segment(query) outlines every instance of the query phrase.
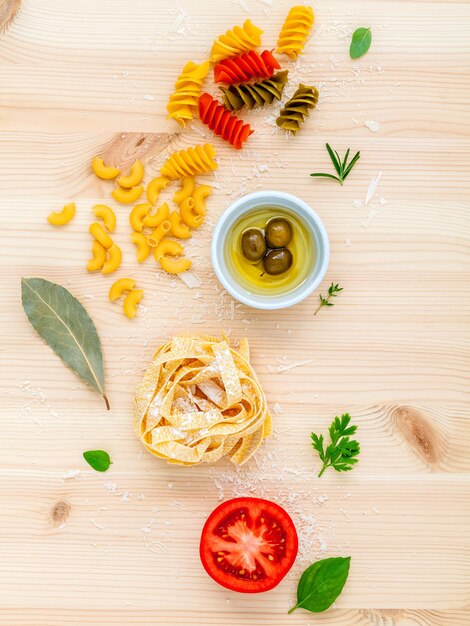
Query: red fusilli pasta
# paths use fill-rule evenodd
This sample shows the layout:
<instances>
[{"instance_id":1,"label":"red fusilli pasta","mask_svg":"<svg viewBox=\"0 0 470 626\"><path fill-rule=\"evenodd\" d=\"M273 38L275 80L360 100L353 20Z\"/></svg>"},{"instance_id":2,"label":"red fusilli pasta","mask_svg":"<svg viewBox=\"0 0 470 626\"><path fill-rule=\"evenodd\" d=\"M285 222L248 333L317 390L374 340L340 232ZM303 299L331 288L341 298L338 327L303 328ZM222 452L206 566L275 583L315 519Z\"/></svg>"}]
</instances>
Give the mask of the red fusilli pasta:
<instances>
[{"instance_id":1,"label":"red fusilli pasta","mask_svg":"<svg viewBox=\"0 0 470 626\"><path fill-rule=\"evenodd\" d=\"M208 125L210 129L227 141L237 149L241 149L243 144L252 133L254 132L248 124L246 124L231 113L208 93L203 93L199 99L199 112L202 122Z\"/></svg>"},{"instance_id":2,"label":"red fusilli pasta","mask_svg":"<svg viewBox=\"0 0 470 626\"><path fill-rule=\"evenodd\" d=\"M276 69L280 69L280 65L270 50L263 51L261 55L255 51L252 50L235 57L222 60L214 66L214 78L215 82L224 82L230 84L248 81L251 79L264 79L271 78Z\"/></svg>"}]
</instances>

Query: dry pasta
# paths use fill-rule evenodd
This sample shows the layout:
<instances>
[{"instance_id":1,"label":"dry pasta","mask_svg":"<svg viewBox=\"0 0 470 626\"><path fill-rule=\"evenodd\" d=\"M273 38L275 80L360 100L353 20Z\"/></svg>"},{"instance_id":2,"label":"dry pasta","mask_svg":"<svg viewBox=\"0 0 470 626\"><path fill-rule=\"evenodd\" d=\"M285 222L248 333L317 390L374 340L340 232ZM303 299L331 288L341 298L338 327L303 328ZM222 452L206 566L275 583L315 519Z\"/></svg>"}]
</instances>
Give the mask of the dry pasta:
<instances>
[{"instance_id":1,"label":"dry pasta","mask_svg":"<svg viewBox=\"0 0 470 626\"><path fill-rule=\"evenodd\" d=\"M188 270L192 264L190 260L182 256L184 253L182 246L177 242L170 240L164 240L158 244L154 252L155 259L159 262L161 267L168 273L173 274L178 274ZM173 257L183 257L177 259Z\"/></svg>"},{"instance_id":2,"label":"dry pasta","mask_svg":"<svg viewBox=\"0 0 470 626\"><path fill-rule=\"evenodd\" d=\"M123 295L125 291L132 291L135 287L135 280L131 278L121 278L114 282L111 286L109 292L109 300L112 302L119 298Z\"/></svg>"},{"instance_id":3,"label":"dry pasta","mask_svg":"<svg viewBox=\"0 0 470 626\"><path fill-rule=\"evenodd\" d=\"M181 186L180 190L176 191L174 194L173 199L176 204L180 204L183 200L192 195L195 185L194 179L188 176L183 178L181 182Z\"/></svg>"},{"instance_id":4,"label":"dry pasta","mask_svg":"<svg viewBox=\"0 0 470 626\"><path fill-rule=\"evenodd\" d=\"M194 212L198 215L204 216L206 213L206 209L205 202L206 198L212 194L212 188L208 185L202 185L197 187L192 196L194 204L193 207Z\"/></svg>"},{"instance_id":5,"label":"dry pasta","mask_svg":"<svg viewBox=\"0 0 470 626\"><path fill-rule=\"evenodd\" d=\"M261 35L263 31L257 27L247 18L242 27L236 25L232 30L228 30L225 34L219 36L211 48L210 59L213 62L217 62L229 57L231 57L258 47L261 43Z\"/></svg>"},{"instance_id":6,"label":"dry pasta","mask_svg":"<svg viewBox=\"0 0 470 626\"><path fill-rule=\"evenodd\" d=\"M144 174L144 168L142 163L140 160L136 160L132 166L129 176L121 176L117 181L118 185L124 188L129 189L135 187L140 184L143 178Z\"/></svg>"},{"instance_id":7,"label":"dry pasta","mask_svg":"<svg viewBox=\"0 0 470 626\"><path fill-rule=\"evenodd\" d=\"M100 270L103 266L106 260L106 250L99 241L95 239L92 245L92 258L88 261L87 266L87 270L90 272L94 272Z\"/></svg>"},{"instance_id":8,"label":"dry pasta","mask_svg":"<svg viewBox=\"0 0 470 626\"><path fill-rule=\"evenodd\" d=\"M161 176L156 178L155 178L148 184L146 192L148 200L152 205L155 205L158 199L159 194L161 190L165 188L168 184L169 180Z\"/></svg>"},{"instance_id":9,"label":"dry pasta","mask_svg":"<svg viewBox=\"0 0 470 626\"><path fill-rule=\"evenodd\" d=\"M245 106L250 109L272 103L274 99L281 100L284 88L287 82L288 70L284 70L274 74L271 78L253 83L232 84L227 87L219 87L223 93L224 106L230 111L238 110Z\"/></svg>"},{"instance_id":10,"label":"dry pasta","mask_svg":"<svg viewBox=\"0 0 470 626\"><path fill-rule=\"evenodd\" d=\"M89 231L91 234L104 248L109 249L114 244L111 238L100 223L94 222L89 227Z\"/></svg>"},{"instance_id":11,"label":"dry pasta","mask_svg":"<svg viewBox=\"0 0 470 626\"><path fill-rule=\"evenodd\" d=\"M172 464L191 465L202 463L214 463L226 455L236 464L241 465L255 453L262 440L271 434L271 418L264 393L249 360L249 349L247 340L241 340L238 350L230 346L228 340L199 335L178 336L158 349L136 393L134 416L134 426L137 436L148 451Z\"/></svg>"},{"instance_id":12,"label":"dry pasta","mask_svg":"<svg viewBox=\"0 0 470 626\"><path fill-rule=\"evenodd\" d=\"M115 200L119 202L124 204L128 204L133 203L137 201L141 195L143 191L143 185L139 185L129 189L125 189L119 186L113 190L111 194Z\"/></svg>"},{"instance_id":13,"label":"dry pasta","mask_svg":"<svg viewBox=\"0 0 470 626\"><path fill-rule=\"evenodd\" d=\"M162 222L168 218L169 214L169 207L166 202L159 206L154 215L147 214L144 220L144 225L153 228L157 228Z\"/></svg>"},{"instance_id":14,"label":"dry pasta","mask_svg":"<svg viewBox=\"0 0 470 626\"><path fill-rule=\"evenodd\" d=\"M194 199L191 197L185 199L180 205L180 212L181 218L184 223L191 228L198 228L202 224L204 220L204 216L194 212L195 202L194 204Z\"/></svg>"},{"instance_id":15,"label":"dry pasta","mask_svg":"<svg viewBox=\"0 0 470 626\"><path fill-rule=\"evenodd\" d=\"M144 294L143 290L135 289L129 293L126 297L124 301L123 308L125 314L129 319L133 319L137 312L138 305L141 301Z\"/></svg>"},{"instance_id":16,"label":"dry pasta","mask_svg":"<svg viewBox=\"0 0 470 626\"><path fill-rule=\"evenodd\" d=\"M152 205L149 203L142 203L136 205L131 211L129 215L129 220L130 224L134 231L138 232L142 232L144 224L144 220L152 208Z\"/></svg>"},{"instance_id":17,"label":"dry pasta","mask_svg":"<svg viewBox=\"0 0 470 626\"><path fill-rule=\"evenodd\" d=\"M97 204L91 209L96 217L102 220L104 224L108 231L112 232L115 230L116 222L116 216L113 210L109 207L103 204Z\"/></svg>"},{"instance_id":18,"label":"dry pasta","mask_svg":"<svg viewBox=\"0 0 470 626\"><path fill-rule=\"evenodd\" d=\"M107 252L109 256L104 263L102 270L102 274L108 274L112 273L117 270L121 263L122 257L121 251L119 247L114 242Z\"/></svg>"},{"instance_id":19,"label":"dry pasta","mask_svg":"<svg viewBox=\"0 0 470 626\"><path fill-rule=\"evenodd\" d=\"M170 214L169 219L171 226L171 234L175 237L182 239L186 239L191 237L191 233L188 226L182 222L180 214L176 211L174 211Z\"/></svg>"},{"instance_id":20,"label":"dry pasta","mask_svg":"<svg viewBox=\"0 0 470 626\"><path fill-rule=\"evenodd\" d=\"M73 218L75 214L76 210L75 203L67 203L63 208L61 212L52 212L48 215L47 219L50 224L56 226L62 226L70 222Z\"/></svg>"},{"instance_id":21,"label":"dry pasta","mask_svg":"<svg viewBox=\"0 0 470 626\"><path fill-rule=\"evenodd\" d=\"M111 166L106 166L103 160L99 157L95 157L92 161L92 168L96 176L100 178L105 180L109 180L113 179L118 176L120 172L119 168Z\"/></svg>"},{"instance_id":22,"label":"dry pasta","mask_svg":"<svg viewBox=\"0 0 470 626\"><path fill-rule=\"evenodd\" d=\"M278 45L276 52L285 54L292 59L297 58L303 51L311 30L314 20L314 14L311 6L295 6L290 9L279 35Z\"/></svg>"},{"instance_id":23,"label":"dry pasta","mask_svg":"<svg viewBox=\"0 0 470 626\"><path fill-rule=\"evenodd\" d=\"M171 96L167 105L168 118L173 118L184 128L188 120L192 120L197 109L198 105L198 100L203 82L208 73L210 64L208 61L198 65L191 61L186 64L176 82L174 88L174 92Z\"/></svg>"},{"instance_id":24,"label":"dry pasta","mask_svg":"<svg viewBox=\"0 0 470 626\"><path fill-rule=\"evenodd\" d=\"M174 153L166 160L161 169L162 176L172 179L178 179L187 176L193 176L199 173L209 172L218 168L217 162L214 159L216 152L211 144L204 144L189 148L188 150L183 150Z\"/></svg>"},{"instance_id":25,"label":"dry pasta","mask_svg":"<svg viewBox=\"0 0 470 626\"><path fill-rule=\"evenodd\" d=\"M295 135L303 124L306 116L309 116L309 111L316 108L319 96L318 90L313 86L300 84L299 87L291 98L281 110L276 120L276 125L283 129L291 132Z\"/></svg>"},{"instance_id":26,"label":"dry pasta","mask_svg":"<svg viewBox=\"0 0 470 626\"><path fill-rule=\"evenodd\" d=\"M133 243L137 246L136 257L138 262L141 263L147 259L151 252L152 248L148 242L146 237L143 233L135 232L131 234L131 239Z\"/></svg>"},{"instance_id":27,"label":"dry pasta","mask_svg":"<svg viewBox=\"0 0 470 626\"><path fill-rule=\"evenodd\" d=\"M149 245L153 246L157 246L161 240L167 235L168 235L171 229L171 224L169 220L164 220L147 238Z\"/></svg>"}]
</instances>

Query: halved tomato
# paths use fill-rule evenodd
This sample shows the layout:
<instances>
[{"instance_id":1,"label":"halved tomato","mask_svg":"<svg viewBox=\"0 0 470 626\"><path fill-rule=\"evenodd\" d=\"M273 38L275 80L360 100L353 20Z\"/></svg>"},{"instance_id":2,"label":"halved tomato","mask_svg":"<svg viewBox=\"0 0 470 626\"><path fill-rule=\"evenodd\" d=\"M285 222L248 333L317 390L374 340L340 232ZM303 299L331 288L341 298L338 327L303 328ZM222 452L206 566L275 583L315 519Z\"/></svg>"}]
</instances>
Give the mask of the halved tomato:
<instances>
[{"instance_id":1,"label":"halved tomato","mask_svg":"<svg viewBox=\"0 0 470 626\"><path fill-rule=\"evenodd\" d=\"M221 504L211 513L203 528L200 545L200 557L206 572L217 582L224 587L234 591L246 593L257 593L267 591L278 585L292 567L298 551L298 537L292 520L285 510L274 502L257 498L235 498Z\"/></svg>"}]
</instances>

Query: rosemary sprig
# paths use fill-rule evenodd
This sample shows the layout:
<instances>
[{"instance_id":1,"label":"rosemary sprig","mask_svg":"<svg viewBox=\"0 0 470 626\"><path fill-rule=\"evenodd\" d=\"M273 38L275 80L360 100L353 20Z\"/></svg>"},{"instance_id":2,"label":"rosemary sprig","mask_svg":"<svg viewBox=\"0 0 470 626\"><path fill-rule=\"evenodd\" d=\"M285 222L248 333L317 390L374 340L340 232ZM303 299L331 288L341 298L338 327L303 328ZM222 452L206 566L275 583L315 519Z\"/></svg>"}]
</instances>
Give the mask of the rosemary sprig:
<instances>
[{"instance_id":1,"label":"rosemary sprig","mask_svg":"<svg viewBox=\"0 0 470 626\"><path fill-rule=\"evenodd\" d=\"M330 302L330 298L335 297L339 292L344 289L338 285L340 284L335 284L332 282L328 290L328 295L324 298L320 293L319 296L320 300L320 304L316 310L315 309L314 315L316 315L321 308L325 306L329 307L334 306L334 302Z\"/></svg>"},{"instance_id":2,"label":"rosemary sprig","mask_svg":"<svg viewBox=\"0 0 470 626\"><path fill-rule=\"evenodd\" d=\"M360 158L360 152L358 151L348 164L348 158L350 153L350 149L347 150L343 160L342 161L337 151L333 151L330 145L327 142L326 146L327 150L337 174L337 176L327 173L313 173L309 176L316 177L321 177L330 178L338 181L342 185L354 166Z\"/></svg>"},{"instance_id":3,"label":"rosemary sprig","mask_svg":"<svg viewBox=\"0 0 470 626\"><path fill-rule=\"evenodd\" d=\"M358 441L349 439L356 432L357 426L353 425L349 426L351 418L347 412L340 417L336 417L329 428L329 432L331 443L324 449L324 436L311 433L312 445L314 449L318 452L323 465L318 477L321 477L324 472L328 467L332 467L338 472L350 471L358 461L357 457L360 452L360 445Z\"/></svg>"}]
</instances>

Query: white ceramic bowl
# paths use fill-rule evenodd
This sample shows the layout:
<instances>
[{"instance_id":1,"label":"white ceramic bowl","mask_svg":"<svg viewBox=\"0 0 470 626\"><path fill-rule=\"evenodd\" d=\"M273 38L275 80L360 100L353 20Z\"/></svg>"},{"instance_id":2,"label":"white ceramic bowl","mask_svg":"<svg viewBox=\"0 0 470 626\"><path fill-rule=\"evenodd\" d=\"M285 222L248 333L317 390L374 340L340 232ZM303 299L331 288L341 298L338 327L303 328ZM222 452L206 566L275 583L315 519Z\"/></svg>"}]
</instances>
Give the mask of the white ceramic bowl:
<instances>
[{"instance_id":1,"label":"white ceramic bowl","mask_svg":"<svg viewBox=\"0 0 470 626\"><path fill-rule=\"evenodd\" d=\"M329 239L325 228L320 218L307 203L295 196L283 192L266 190L253 193L244 196L235 201L221 216L213 232L211 246L211 259L214 270L221 284L233 297L244 304L259 309L271 310L289 307L303 300L311 294L321 282L326 272L329 261ZM302 221L315 244L317 255L306 279L299 285L287 293L274 295L266 294L252 293L240 284L227 266L224 250L227 238L230 234L233 227L242 215L258 207L265 206L279 207L297 215Z\"/></svg>"}]
</instances>

